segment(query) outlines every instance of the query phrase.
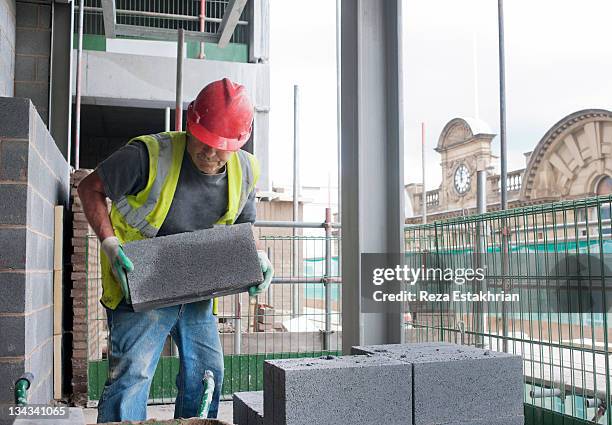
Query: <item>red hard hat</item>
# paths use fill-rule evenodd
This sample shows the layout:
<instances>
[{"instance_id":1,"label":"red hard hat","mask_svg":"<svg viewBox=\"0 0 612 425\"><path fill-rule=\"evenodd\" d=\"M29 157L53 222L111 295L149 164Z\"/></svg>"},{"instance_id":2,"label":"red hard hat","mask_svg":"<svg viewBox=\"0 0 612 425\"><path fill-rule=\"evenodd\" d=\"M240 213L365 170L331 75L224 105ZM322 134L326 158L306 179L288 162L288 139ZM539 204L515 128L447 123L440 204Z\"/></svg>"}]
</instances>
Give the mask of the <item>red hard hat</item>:
<instances>
[{"instance_id":1,"label":"red hard hat","mask_svg":"<svg viewBox=\"0 0 612 425\"><path fill-rule=\"evenodd\" d=\"M253 107L246 93L246 88L225 78L223 80L215 81L209 84L201 90L195 100L190 103L187 112L187 131L200 141L216 149L228 151L237 151L247 142L251 134L253 118Z\"/></svg>"}]
</instances>

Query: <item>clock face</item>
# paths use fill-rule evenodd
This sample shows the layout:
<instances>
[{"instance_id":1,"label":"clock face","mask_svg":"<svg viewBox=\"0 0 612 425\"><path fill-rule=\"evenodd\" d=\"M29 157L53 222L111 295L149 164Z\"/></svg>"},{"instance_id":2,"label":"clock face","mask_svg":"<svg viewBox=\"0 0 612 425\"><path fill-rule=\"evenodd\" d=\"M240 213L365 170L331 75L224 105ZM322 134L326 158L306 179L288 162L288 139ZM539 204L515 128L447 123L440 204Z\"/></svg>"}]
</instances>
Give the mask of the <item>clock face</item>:
<instances>
[{"instance_id":1,"label":"clock face","mask_svg":"<svg viewBox=\"0 0 612 425\"><path fill-rule=\"evenodd\" d=\"M456 191L461 195L462 195L469 191L470 187L470 174L468 169L465 164L461 164L456 168L454 175L454 186Z\"/></svg>"}]
</instances>

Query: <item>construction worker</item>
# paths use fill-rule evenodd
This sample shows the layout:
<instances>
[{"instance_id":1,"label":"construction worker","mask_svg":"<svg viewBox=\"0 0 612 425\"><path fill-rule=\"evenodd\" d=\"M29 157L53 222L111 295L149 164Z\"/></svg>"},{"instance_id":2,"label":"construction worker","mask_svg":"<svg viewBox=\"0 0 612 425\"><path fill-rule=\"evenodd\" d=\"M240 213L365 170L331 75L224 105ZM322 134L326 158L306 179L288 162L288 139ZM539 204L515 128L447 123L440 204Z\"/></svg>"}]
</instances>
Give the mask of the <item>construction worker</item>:
<instances>
[{"instance_id":1,"label":"construction worker","mask_svg":"<svg viewBox=\"0 0 612 425\"><path fill-rule=\"evenodd\" d=\"M146 419L146 405L152 379L167 336L171 334L179 350L180 366L176 381L178 391L175 407L175 418L196 417L203 390L202 379L206 370L214 372L215 388L208 417L216 419L223 377L223 354L211 300L155 309L144 312L134 312L126 301L122 287L127 288L125 275L134 269L122 248L124 242L208 228L216 224L230 224L256 221L255 187L259 174L259 166L254 156L240 149L251 136L253 117L253 108L244 87L225 78L205 86L187 109L187 132L169 132L136 137L104 161L79 184L78 191L87 219L101 242L102 285L103 291L101 302L106 309L109 329L108 353L109 357L109 375L98 406L98 422L109 422ZM252 297L266 290L272 278L272 264L261 250L259 256L264 282L248 289ZM106 197L112 200L110 215L107 209Z\"/></svg>"}]
</instances>

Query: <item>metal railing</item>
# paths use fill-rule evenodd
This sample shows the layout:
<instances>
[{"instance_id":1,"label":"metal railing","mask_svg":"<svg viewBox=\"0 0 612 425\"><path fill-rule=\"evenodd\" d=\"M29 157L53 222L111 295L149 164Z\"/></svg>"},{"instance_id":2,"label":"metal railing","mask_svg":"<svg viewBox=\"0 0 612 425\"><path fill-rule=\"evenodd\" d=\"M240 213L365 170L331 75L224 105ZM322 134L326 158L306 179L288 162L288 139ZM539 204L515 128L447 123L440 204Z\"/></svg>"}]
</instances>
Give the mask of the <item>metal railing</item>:
<instances>
[{"instance_id":1,"label":"metal railing","mask_svg":"<svg viewBox=\"0 0 612 425\"><path fill-rule=\"evenodd\" d=\"M245 293L220 298L218 312L219 330L225 358L225 374L223 392L226 396L238 391L262 390L263 386L263 361L270 358L313 357L341 352L341 285L339 256L341 240L332 231L340 225L329 222L329 214L326 222L295 222L263 221L255 223L254 231L260 248L267 252L275 269L275 276L267 292L251 298ZM87 322L89 339L88 344L89 400L98 400L108 373L107 344L108 334L105 309L98 302L101 295L101 286L97 267L93 267L96 271L88 281ZM149 399L150 403L172 403L176 395L175 378L179 366L177 349L169 336L154 376ZM90 256L99 257L99 247L87 253L88 261ZM299 229L298 235L292 236L294 227ZM297 305L292 301L297 290ZM298 259L298 266L294 267L294 259Z\"/></svg>"},{"instance_id":2,"label":"metal railing","mask_svg":"<svg viewBox=\"0 0 612 425\"><path fill-rule=\"evenodd\" d=\"M425 225L409 226L405 228L407 260L416 268L424 263L453 268L484 266L489 268L484 289L499 293L504 290L519 294L521 301L515 304L447 302L425 312L410 307L406 317L406 341L448 341L518 354L523 356L526 412L542 411L554 416L556 424L571 418L572 423L599 423L612 424L612 415L606 412L610 401L610 356L612 352L606 299L612 277L607 256L612 253L612 196L569 201L449 219ZM474 284L464 284L462 292L483 290ZM505 274L500 273L502 261L506 262ZM427 282L434 287L441 282Z\"/></svg>"},{"instance_id":3,"label":"metal railing","mask_svg":"<svg viewBox=\"0 0 612 425\"><path fill-rule=\"evenodd\" d=\"M182 28L187 31L197 31L213 34L217 33L229 0L210 0L202 1L184 0L180 1L168 0L115 0L116 14L116 24L132 25L147 28L177 29ZM95 35L105 35L104 27L103 10L101 0L84 0L84 34ZM230 42L248 44L248 13L246 7L242 13ZM75 8L75 20L78 20L78 4ZM205 8L205 13L202 17L202 4Z\"/></svg>"}]
</instances>

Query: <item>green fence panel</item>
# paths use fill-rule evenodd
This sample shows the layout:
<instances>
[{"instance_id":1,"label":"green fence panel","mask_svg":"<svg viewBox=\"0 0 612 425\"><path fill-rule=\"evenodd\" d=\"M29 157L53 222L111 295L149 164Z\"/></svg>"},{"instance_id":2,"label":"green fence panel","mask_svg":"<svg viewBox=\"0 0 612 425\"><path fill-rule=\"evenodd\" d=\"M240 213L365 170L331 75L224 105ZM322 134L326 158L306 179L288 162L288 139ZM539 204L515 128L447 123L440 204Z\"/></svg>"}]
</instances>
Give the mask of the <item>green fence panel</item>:
<instances>
[{"instance_id":1,"label":"green fence panel","mask_svg":"<svg viewBox=\"0 0 612 425\"><path fill-rule=\"evenodd\" d=\"M223 395L230 395L235 392L263 390L263 362L267 360L287 358L317 357L325 355L341 355L340 351L322 351L318 352L300 353L291 352L262 354L224 355L224 372ZM173 402L177 392L175 382L179 369L179 358L167 356L160 358L152 383L149 396L150 400L160 402ZM103 390L108 374L108 359L94 361L90 361L88 365L89 378L89 400L99 400Z\"/></svg>"}]
</instances>

